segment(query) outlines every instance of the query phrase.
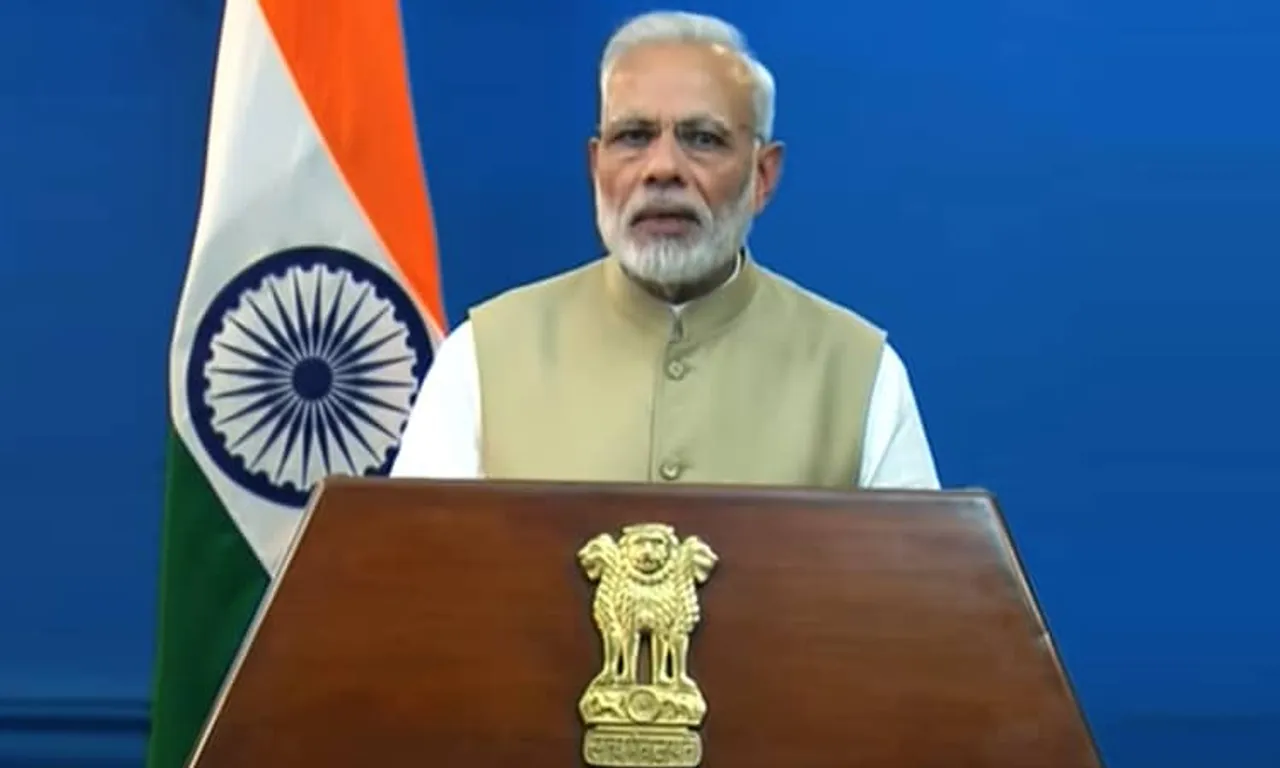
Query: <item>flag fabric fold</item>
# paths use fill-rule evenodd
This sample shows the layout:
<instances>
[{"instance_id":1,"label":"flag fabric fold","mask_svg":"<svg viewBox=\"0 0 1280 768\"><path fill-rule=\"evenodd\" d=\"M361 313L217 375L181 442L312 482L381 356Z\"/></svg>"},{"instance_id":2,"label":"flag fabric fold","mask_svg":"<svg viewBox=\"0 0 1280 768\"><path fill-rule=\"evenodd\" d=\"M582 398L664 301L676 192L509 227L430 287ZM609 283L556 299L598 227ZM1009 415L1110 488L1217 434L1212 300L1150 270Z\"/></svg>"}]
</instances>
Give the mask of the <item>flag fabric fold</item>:
<instances>
[{"instance_id":1,"label":"flag fabric fold","mask_svg":"<svg viewBox=\"0 0 1280 768\"><path fill-rule=\"evenodd\" d=\"M325 475L385 475L391 467L404 425L446 327L432 214L418 147L398 5L394 0L227 0L219 42L200 210L174 326L169 361L170 426L166 457L159 618L149 768L180 768L185 763L269 580L278 570L313 485Z\"/></svg>"}]
</instances>

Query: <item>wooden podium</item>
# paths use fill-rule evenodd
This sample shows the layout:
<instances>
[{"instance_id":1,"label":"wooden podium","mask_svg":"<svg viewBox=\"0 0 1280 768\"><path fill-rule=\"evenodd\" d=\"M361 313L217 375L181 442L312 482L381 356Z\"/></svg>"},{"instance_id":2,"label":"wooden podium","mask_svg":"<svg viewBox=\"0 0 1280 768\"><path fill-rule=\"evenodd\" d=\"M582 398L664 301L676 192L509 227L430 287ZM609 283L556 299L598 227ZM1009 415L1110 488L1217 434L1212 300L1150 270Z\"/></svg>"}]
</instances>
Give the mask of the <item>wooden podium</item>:
<instances>
[{"instance_id":1,"label":"wooden podium","mask_svg":"<svg viewBox=\"0 0 1280 768\"><path fill-rule=\"evenodd\" d=\"M597 765L625 754L651 764L692 760L708 768L1037 768L1086 768L1101 764L992 498L982 493L828 492L766 489L520 484L334 479L317 493L282 574L266 597L189 764L190 768L400 768L570 768L587 764L585 697L589 684L622 668L603 666L607 647L628 647L622 628L697 621L686 649L690 685L675 698L651 695L682 647L675 635L663 635L663 653L644 672L644 689L615 695L600 688L591 706L605 724L593 748ZM691 713L697 750L621 744L632 737L609 730L608 722L656 723L691 702L695 687L704 709ZM627 580L619 556L646 563L666 552L685 553L696 577L667 592L683 595L683 605L655 598L662 589ZM628 525L667 523L683 546L651 549L623 537Z\"/></svg>"}]
</instances>

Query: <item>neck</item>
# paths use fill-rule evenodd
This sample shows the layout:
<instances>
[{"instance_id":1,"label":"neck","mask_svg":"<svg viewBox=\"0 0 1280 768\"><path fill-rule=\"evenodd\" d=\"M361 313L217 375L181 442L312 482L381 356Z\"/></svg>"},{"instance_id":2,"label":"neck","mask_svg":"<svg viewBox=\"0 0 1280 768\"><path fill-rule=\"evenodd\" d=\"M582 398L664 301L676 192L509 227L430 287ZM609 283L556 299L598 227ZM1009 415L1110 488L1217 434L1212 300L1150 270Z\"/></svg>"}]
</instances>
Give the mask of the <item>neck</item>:
<instances>
[{"instance_id":1,"label":"neck","mask_svg":"<svg viewBox=\"0 0 1280 768\"><path fill-rule=\"evenodd\" d=\"M624 269L628 277L653 297L670 304L677 305L685 304L710 294L726 282L733 274L738 265L738 257L734 257L705 276L693 281L674 284L656 282L639 277Z\"/></svg>"}]
</instances>

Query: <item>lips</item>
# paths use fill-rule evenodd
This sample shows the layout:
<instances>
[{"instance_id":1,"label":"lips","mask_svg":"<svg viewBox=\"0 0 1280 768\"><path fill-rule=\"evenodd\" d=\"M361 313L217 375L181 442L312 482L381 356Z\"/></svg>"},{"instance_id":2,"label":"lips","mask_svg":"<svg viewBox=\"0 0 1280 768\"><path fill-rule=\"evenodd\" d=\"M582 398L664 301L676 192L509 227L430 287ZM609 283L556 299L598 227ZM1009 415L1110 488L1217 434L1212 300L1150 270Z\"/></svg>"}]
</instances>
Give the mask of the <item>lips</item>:
<instances>
[{"instance_id":1,"label":"lips","mask_svg":"<svg viewBox=\"0 0 1280 768\"><path fill-rule=\"evenodd\" d=\"M634 232L643 237L682 238L690 236L702 222L692 208L675 205L650 205L640 210L632 217L630 226Z\"/></svg>"},{"instance_id":2,"label":"lips","mask_svg":"<svg viewBox=\"0 0 1280 768\"><path fill-rule=\"evenodd\" d=\"M631 227L633 231L642 236L667 238L672 237L681 238L689 236L699 225L698 217L692 212L687 210L649 210L640 212L632 220Z\"/></svg>"},{"instance_id":3,"label":"lips","mask_svg":"<svg viewBox=\"0 0 1280 768\"><path fill-rule=\"evenodd\" d=\"M656 208L641 209L632 219L632 224L638 224L647 221L678 221L697 224L699 220L695 212L686 208Z\"/></svg>"}]
</instances>

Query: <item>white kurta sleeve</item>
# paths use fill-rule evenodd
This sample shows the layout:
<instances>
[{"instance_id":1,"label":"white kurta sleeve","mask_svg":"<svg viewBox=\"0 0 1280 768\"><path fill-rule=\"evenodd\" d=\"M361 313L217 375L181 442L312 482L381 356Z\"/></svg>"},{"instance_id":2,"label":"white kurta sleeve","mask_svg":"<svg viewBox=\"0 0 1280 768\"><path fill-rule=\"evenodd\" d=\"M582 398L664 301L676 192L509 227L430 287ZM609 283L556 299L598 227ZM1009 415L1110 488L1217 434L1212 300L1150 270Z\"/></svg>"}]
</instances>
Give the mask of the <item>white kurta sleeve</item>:
<instances>
[{"instance_id":1,"label":"white kurta sleeve","mask_svg":"<svg viewBox=\"0 0 1280 768\"><path fill-rule=\"evenodd\" d=\"M864 440L864 449L860 480L864 488L939 490L940 484L934 461L905 365L895 350L886 344L871 397Z\"/></svg>"},{"instance_id":2,"label":"white kurta sleeve","mask_svg":"<svg viewBox=\"0 0 1280 768\"><path fill-rule=\"evenodd\" d=\"M390 476L441 479L477 479L481 475L479 382L472 327L465 321L443 341L422 385L401 438L400 450Z\"/></svg>"}]
</instances>

